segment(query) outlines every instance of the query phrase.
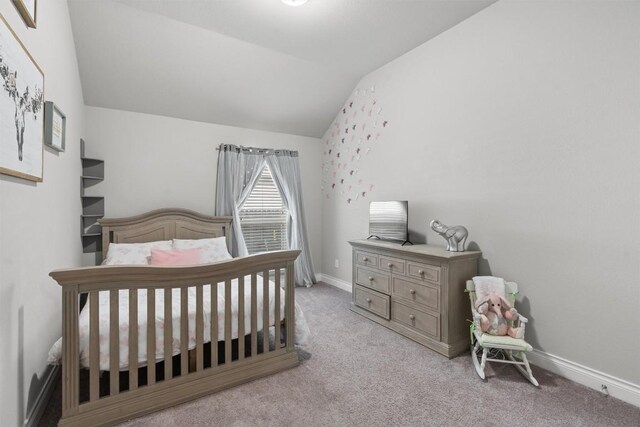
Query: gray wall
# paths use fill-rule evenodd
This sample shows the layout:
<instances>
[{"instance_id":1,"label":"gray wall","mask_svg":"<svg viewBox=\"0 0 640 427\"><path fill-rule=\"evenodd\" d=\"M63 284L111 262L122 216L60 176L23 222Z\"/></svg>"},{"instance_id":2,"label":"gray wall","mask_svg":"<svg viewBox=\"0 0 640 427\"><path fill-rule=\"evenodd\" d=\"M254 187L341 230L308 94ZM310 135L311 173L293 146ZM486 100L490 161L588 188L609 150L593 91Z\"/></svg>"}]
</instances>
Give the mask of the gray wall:
<instances>
[{"instance_id":1,"label":"gray wall","mask_svg":"<svg viewBox=\"0 0 640 427\"><path fill-rule=\"evenodd\" d=\"M427 229L430 219L467 226L474 245L484 252L481 273L505 277L521 284L520 308L532 321L527 335L536 348L640 385L637 315L640 311L639 261L640 213L640 46L640 2L500 2L365 77L356 89L375 87L375 97L383 118L389 122L379 140L359 162L359 176L374 186L370 194L349 203L334 193L323 199L323 273L350 281L350 248L346 240L366 237L369 200L409 200L412 240L443 246L445 241ZM322 141L328 147L335 141L330 127ZM325 181L334 172L325 154ZM334 268L334 259L340 260L340 268Z\"/></svg>"},{"instance_id":2,"label":"gray wall","mask_svg":"<svg viewBox=\"0 0 640 427\"><path fill-rule=\"evenodd\" d=\"M50 347L61 335L61 288L47 275L52 269L78 266L81 262L79 177L81 172L79 157L79 140L84 130L84 105L66 0L43 1L38 3L38 29L27 29L11 1L0 2L0 12L20 38L45 75L45 99L54 101L67 116L66 152L58 153L44 149L44 182L39 184L6 176L0 174L0 340L2 347L0 354L0 424L7 426L21 425L31 409L49 371L46 367L47 353Z\"/></svg>"},{"instance_id":3,"label":"gray wall","mask_svg":"<svg viewBox=\"0 0 640 427\"><path fill-rule=\"evenodd\" d=\"M86 107L87 133L87 153L105 161L105 181L91 188L92 194L105 195L106 215L112 217L132 215L163 207L182 207L210 214L214 214L218 150L215 150L221 143L298 150L302 175L305 208L312 254L316 268L320 267L321 241L321 224L320 171L318 160L321 155L321 147L317 138L299 136L240 128L102 108Z\"/></svg>"}]
</instances>

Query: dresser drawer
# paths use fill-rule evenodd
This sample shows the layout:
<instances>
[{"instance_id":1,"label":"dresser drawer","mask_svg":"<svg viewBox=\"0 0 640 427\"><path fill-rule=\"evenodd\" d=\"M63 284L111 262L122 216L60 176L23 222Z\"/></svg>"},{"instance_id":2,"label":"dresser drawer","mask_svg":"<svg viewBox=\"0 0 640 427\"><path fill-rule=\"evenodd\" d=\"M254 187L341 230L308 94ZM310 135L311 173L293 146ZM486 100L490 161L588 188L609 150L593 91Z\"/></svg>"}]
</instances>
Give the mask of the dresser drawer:
<instances>
[{"instance_id":1,"label":"dresser drawer","mask_svg":"<svg viewBox=\"0 0 640 427\"><path fill-rule=\"evenodd\" d=\"M391 319L420 333L427 335L436 339L440 339L440 328L439 315L431 314L402 304L395 300L393 300L391 304Z\"/></svg>"},{"instance_id":2,"label":"dresser drawer","mask_svg":"<svg viewBox=\"0 0 640 427\"><path fill-rule=\"evenodd\" d=\"M357 264L373 268L378 268L378 255L366 252L360 251L356 251L356 264Z\"/></svg>"},{"instance_id":3,"label":"dresser drawer","mask_svg":"<svg viewBox=\"0 0 640 427\"><path fill-rule=\"evenodd\" d=\"M392 296L402 298L407 300L424 306L435 311L439 312L440 308L440 291L439 287L421 284L400 278L394 277L392 280L392 287L391 292Z\"/></svg>"},{"instance_id":4,"label":"dresser drawer","mask_svg":"<svg viewBox=\"0 0 640 427\"><path fill-rule=\"evenodd\" d=\"M379 269L381 270L390 272L396 274L405 275L405 261L400 259L383 256L381 255L379 258Z\"/></svg>"},{"instance_id":5,"label":"dresser drawer","mask_svg":"<svg viewBox=\"0 0 640 427\"><path fill-rule=\"evenodd\" d=\"M429 281L434 283L439 284L440 280L440 268L435 266L409 261L407 263L407 276L421 280L425 281Z\"/></svg>"},{"instance_id":6,"label":"dresser drawer","mask_svg":"<svg viewBox=\"0 0 640 427\"><path fill-rule=\"evenodd\" d=\"M386 319L389 319L390 307L390 297L357 285L354 285L354 301L355 305L373 313Z\"/></svg>"},{"instance_id":7,"label":"dresser drawer","mask_svg":"<svg viewBox=\"0 0 640 427\"><path fill-rule=\"evenodd\" d=\"M356 283L363 286L388 294L390 293L390 275L388 274L378 272L358 267L356 269Z\"/></svg>"}]
</instances>

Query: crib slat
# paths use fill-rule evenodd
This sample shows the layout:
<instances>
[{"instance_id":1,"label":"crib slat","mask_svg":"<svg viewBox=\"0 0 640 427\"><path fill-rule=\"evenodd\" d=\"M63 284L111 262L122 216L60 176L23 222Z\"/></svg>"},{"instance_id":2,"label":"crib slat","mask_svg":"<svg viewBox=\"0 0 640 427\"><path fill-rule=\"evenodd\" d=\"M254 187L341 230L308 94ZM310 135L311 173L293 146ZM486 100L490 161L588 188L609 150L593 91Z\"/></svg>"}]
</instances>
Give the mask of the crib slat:
<instances>
[{"instance_id":1,"label":"crib slat","mask_svg":"<svg viewBox=\"0 0 640 427\"><path fill-rule=\"evenodd\" d=\"M196 371L201 371L203 368L203 328L204 324L203 311L203 285L196 285L196 316L195 320L196 340Z\"/></svg>"},{"instance_id":2,"label":"crib slat","mask_svg":"<svg viewBox=\"0 0 640 427\"><path fill-rule=\"evenodd\" d=\"M188 317L188 293L189 289L186 287L182 287L180 292L181 296L180 325L180 348L181 370L181 376L185 376L188 372L189 368L188 339L188 330L189 326Z\"/></svg>"},{"instance_id":3,"label":"crib slat","mask_svg":"<svg viewBox=\"0 0 640 427\"><path fill-rule=\"evenodd\" d=\"M280 296L281 292L280 283L280 269L276 267L275 272L275 276L274 315L275 336L274 340L275 344L275 349L279 349L281 347L280 340Z\"/></svg>"},{"instance_id":4,"label":"crib slat","mask_svg":"<svg viewBox=\"0 0 640 427\"><path fill-rule=\"evenodd\" d=\"M119 290L111 290L110 293L110 343L109 347L110 351L110 394L111 396L119 394Z\"/></svg>"},{"instance_id":5,"label":"crib slat","mask_svg":"<svg viewBox=\"0 0 640 427\"><path fill-rule=\"evenodd\" d=\"M99 348L99 291L90 291L89 296L90 322L90 356L90 401L94 401L99 399L99 375L100 367L99 363L100 359Z\"/></svg>"},{"instance_id":6,"label":"crib slat","mask_svg":"<svg viewBox=\"0 0 640 427\"><path fill-rule=\"evenodd\" d=\"M295 285L294 270L294 261L288 261L286 268L285 291L285 317L286 339L286 348L289 353L295 350L294 343L295 335L294 337L295 327L295 296L293 290Z\"/></svg>"},{"instance_id":7,"label":"crib slat","mask_svg":"<svg viewBox=\"0 0 640 427\"><path fill-rule=\"evenodd\" d=\"M211 322L210 333L211 355L211 367L216 367L218 364L218 296L218 288L217 283L211 283Z\"/></svg>"},{"instance_id":8,"label":"crib slat","mask_svg":"<svg viewBox=\"0 0 640 427\"><path fill-rule=\"evenodd\" d=\"M79 340L78 317L78 285L73 285L64 288L63 293L63 301L62 305L63 311L63 339L62 372L63 389L62 402L62 417L72 416L78 412L79 398Z\"/></svg>"},{"instance_id":9,"label":"crib slat","mask_svg":"<svg viewBox=\"0 0 640 427\"><path fill-rule=\"evenodd\" d=\"M155 365L156 343L155 314L155 289L149 288L147 290L147 384L150 385L155 384L156 375Z\"/></svg>"},{"instance_id":10,"label":"crib slat","mask_svg":"<svg viewBox=\"0 0 640 427\"><path fill-rule=\"evenodd\" d=\"M245 332L245 326L244 293L244 276L240 276L238 279L238 360L243 360L245 356L245 342L244 338Z\"/></svg>"},{"instance_id":11,"label":"crib slat","mask_svg":"<svg viewBox=\"0 0 640 427\"><path fill-rule=\"evenodd\" d=\"M269 313L269 271L265 270L263 273L263 294L262 292L263 300L263 353L267 353L269 350Z\"/></svg>"},{"instance_id":12,"label":"crib slat","mask_svg":"<svg viewBox=\"0 0 640 427\"><path fill-rule=\"evenodd\" d=\"M172 288L165 288L164 291L164 380L166 381L172 378L172 341L173 337L172 324Z\"/></svg>"},{"instance_id":13,"label":"crib slat","mask_svg":"<svg viewBox=\"0 0 640 427\"><path fill-rule=\"evenodd\" d=\"M257 355L257 299L256 295L257 291L257 277L256 273L252 273L251 276L251 356L253 357Z\"/></svg>"},{"instance_id":14,"label":"crib slat","mask_svg":"<svg viewBox=\"0 0 640 427\"><path fill-rule=\"evenodd\" d=\"M232 300L231 291L231 280L226 280L225 283L225 346L225 364L230 364L232 357L232 330L231 326L232 316L232 306L231 304Z\"/></svg>"},{"instance_id":15,"label":"crib slat","mask_svg":"<svg viewBox=\"0 0 640 427\"><path fill-rule=\"evenodd\" d=\"M138 388L138 293L137 289L130 289L129 292L129 389L133 390Z\"/></svg>"}]
</instances>

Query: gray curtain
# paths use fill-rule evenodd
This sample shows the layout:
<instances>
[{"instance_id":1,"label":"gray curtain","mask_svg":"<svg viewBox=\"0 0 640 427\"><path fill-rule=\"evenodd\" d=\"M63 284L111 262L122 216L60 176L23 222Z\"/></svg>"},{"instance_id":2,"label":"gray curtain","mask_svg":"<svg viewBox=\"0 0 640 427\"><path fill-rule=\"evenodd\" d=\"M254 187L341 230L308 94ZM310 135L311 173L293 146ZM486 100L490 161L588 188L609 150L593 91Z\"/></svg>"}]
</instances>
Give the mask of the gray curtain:
<instances>
[{"instance_id":1,"label":"gray curtain","mask_svg":"<svg viewBox=\"0 0 640 427\"><path fill-rule=\"evenodd\" d=\"M287 228L288 249L300 249L301 253L294 265L296 285L310 286L316 282L308 241L304 211L298 155L297 151L264 149L222 144L220 148L218 163L216 201L215 215L233 216L234 241L232 251L232 256L247 256L247 251L245 241L241 231L239 211L254 188L265 165L269 166L275 183L280 192L284 204L290 215Z\"/></svg>"},{"instance_id":2,"label":"gray curtain","mask_svg":"<svg viewBox=\"0 0 640 427\"><path fill-rule=\"evenodd\" d=\"M226 144L221 144L219 150L215 214L219 216L233 216L233 238L232 255L235 257L248 255L244 238L240 226L239 210L246 200L255 186L265 165L265 161L262 150Z\"/></svg>"},{"instance_id":3,"label":"gray curtain","mask_svg":"<svg viewBox=\"0 0 640 427\"><path fill-rule=\"evenodd\" d=\"M289 212L290 218L288 225L288 243L289 249L298 249L302 251L294 266L296 284L310 286L316 282L308 241L303 202L301 178L297 151L281 150L269 150L265 155L266 162L270 169L275 183L279 190L284 204Z\"/></svg>"}]
</instances>

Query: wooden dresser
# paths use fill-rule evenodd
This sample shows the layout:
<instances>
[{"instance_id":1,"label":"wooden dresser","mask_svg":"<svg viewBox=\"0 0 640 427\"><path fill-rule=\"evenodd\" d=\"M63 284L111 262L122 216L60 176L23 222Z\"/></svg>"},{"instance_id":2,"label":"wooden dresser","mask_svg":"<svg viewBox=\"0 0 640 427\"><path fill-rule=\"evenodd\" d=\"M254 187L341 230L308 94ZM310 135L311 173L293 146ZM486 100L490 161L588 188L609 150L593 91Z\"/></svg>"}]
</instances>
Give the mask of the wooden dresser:
<instances>
[{"instance_id":1,"label":"wooden dresser","mask_svg":"<svg viewBox=\"0 0 640 427\"><path fill-rule=\"evenodd\" d=\"M398 243L373 240L355 240L349 242L353 248L352 299L351 310L387 327L450 358L469 349L469 323L465 320L471 317L468 295L464 292L466 281L477 274L477 266L481 251L449 252L443 248L427 245L402 246Z\"/></svg>"}]
</instances>

